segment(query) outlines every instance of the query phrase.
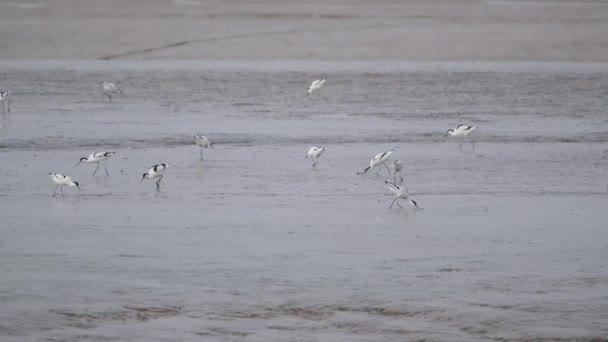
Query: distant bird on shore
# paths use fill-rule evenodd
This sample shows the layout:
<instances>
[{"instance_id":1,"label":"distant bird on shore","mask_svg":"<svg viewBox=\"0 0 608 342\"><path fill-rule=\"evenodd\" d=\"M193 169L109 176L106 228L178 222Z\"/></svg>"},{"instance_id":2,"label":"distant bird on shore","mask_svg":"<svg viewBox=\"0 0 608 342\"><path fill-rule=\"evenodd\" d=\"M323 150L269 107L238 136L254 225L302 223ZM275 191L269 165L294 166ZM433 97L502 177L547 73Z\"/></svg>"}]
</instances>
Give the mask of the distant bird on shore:
<instances>
[{"instance_id":1,"label":"distant bird on shore","mask_svg":"<svg viewBox=\"0 0 608 342\"><path fill-rule=\"evenodd\" d=\"M117 87L114 83L104 81L102 84L103 91L103 95L107 96L109 101L113 100L112 99L112 95L114 94L118 94L123 95L123 93L121 89Z\"/></svg>"},{"instance_id":2,"label":"distant bird on shore","mask_svg":"<svg viewBox=\"0 0 608 342\"><path fill-rule=\"evenodd\" d=\"M209 148L213 148L213 145L207 137L202 135L195 135L195 142L198 147L199 147L200 151L200 159L203 160L203 149Z\"/></svg>"},{"instance_id":3,"label":"distant bird on shore","mask_svg":"<svg viewBox=\"0 0 608 342\"><path fill-rule=\"evenodd\" d=\"M5 101L7 104L7 111L10 112L10 107L11 101L10 96L11 98L11 94L10 90L3 90L5 91L0 91L0 103L2 103L3 113L5 110Z\"/></svg>"},{"instance_id":4,"label":"distant bird on shore","mask_svg":"<svg viewBox=\"0 0 608 342\"><path fill-rule=\"evenodd\" d=\"M313 168L317 165L318 161L318 158L322 155L325 150L325 147L319 147L313 146L306 152L305 159L309 157L310 157L313 162L312 166Z\"/></svg>"},{"instance_id":5,"label":"distant bird on shore","mask_svg":"<svg viewBox=\"0 0 608 342\"><path fill-rule=\"evenodd\" d=\"M78 163L74 166L77 166L84 162L85 163L96 163L97 167L93 173L94 176L102 165L107 175L109 176L109 175L108 171L103 163L105 161L115 154L117 152L95 152L86 157L82 157Z\"/></svg>"},{"instance_id":6,"label":"distant bird on shore","mask_svg":"<svg viewBox=\"0 0 608 342\"><path fill-rule=\"evenodd\" d=\"M401 174L401 173L403 169L403 165L401 161L399 160L394 160L392 164L393 182L394 184L398 184L402 183L404 180ZM397 174L399 177L399 183L397 181Z\"/></svg>"},{"instance_id":7,"label":"distant bird on shore","mask_svg":"<svg viewBox=\"0 0 608 342\"><path fill-rule=\"evenodd\" d=\"M314 80L308 88L307 91L307 95L308 95L315 91L320 89L324 84L326 81L326 79L317 79L319 80Z\"/></svg>"},{"instance_id":8,"label":"distant bird on shore","mask_svg":"<svg viewBox=\"0 0 608 342\"><path fill-rule=\"evenodd\" d=\"M472 126L461 124L462 125L458 125L455 129L448 129L444 137L450 136L455 137L460 137L464 138L467 137L477 129L477 126ZM475 149L475 145L473 141L469 140L473 148L473 150ZM461 143L458 148L461 148L463 144Z\"/></svg>"},{"instance_id":9,"label":"distant bird on shore","mask_svg":"<svg viewBox=\"0 0 608 342\"><path fill-rule=\"evenodd\" d=\"M63 186L67 185L68 186L74 186L78 188L80 191L79 183L75 181L70 177L63 174L55 173L49 173L50 176L56 185L55 190L52 197L56 197L57 189L59 186L61 193L62 198L64 195L63 190Z\"/></svg>"},{"instance_id":10,"label":"distant bird on shore","mask_svg":"<svg viewBox=\"0 0 608 342\"><path fill-rule=\"evenodd\" d=\"M377 167L379 167L378 171L379 173L380 167L381 165L385 166L386 170L387 170L389 175L391 175L391 172L389 168L386 163L392 154L394 150L392 148L391 150L375 155L370 161L369 166L361 172L357 173L360 175L364 174L368 171Z\"/></svg>"},{"instance_id":11,"label":"distant bird on shore","mask_svg":"<svg viewBox=\"0 0 608 342\"><path fill-rule=\"evenodd\" d=\"M142 179L139 181L141 182L145 179L153 179L157 178L159 179L155 182L157 187L156 191L160 191L160 184L162 180L163 176L163 175L166 170L170 165L166 163L162 163L164 164L158 164L151 167L147 172L142 175Z\"/></svg>"},{"instance_id":12,"label":"distant bird on shore","mask_svg":"<svg viewBox=\"0 0 608 342\"><path fill-rule=\"evenodd\" d=\"M390 210L396 202L398 206L403 209L399 202L400 199L408 200L413 207L417 209L422 209L417 204L417 202L410 198L409 199L409 194L407 190L406 189L388 181L385 181L388 187L391 192L395 197L395 198L389 207Z\"/></svg>"}]
</instances>

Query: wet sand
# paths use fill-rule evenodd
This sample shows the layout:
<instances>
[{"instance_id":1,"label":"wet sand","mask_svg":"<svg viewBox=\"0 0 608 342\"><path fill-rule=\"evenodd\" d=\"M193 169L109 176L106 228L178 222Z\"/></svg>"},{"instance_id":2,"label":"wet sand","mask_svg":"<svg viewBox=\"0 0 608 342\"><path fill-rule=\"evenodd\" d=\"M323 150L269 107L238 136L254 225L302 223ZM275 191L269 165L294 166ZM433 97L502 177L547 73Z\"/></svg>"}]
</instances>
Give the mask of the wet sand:
<instances>
[{"instance_id":1,"label":"wet sand","mask_svg":"<svg viewBox=\"0 0 608 342\"><path fill-rule=\"evenodd\" d=\"M0 241L1 294L0 335L3 341L57 340L118 341L206 340L211 341L368 341L421 340L480 341L495 339L509 341L602 340L606 335L608 281L607 144L606 90L608 86L606 66L589 64L513 64L321 63L329 82L321 92L305 97L306 81L317 75L306 63L286 62L266 66L245 63L121 62L3 62L2 66L15 91L12 114L4 113L0 132L2 237ZM373 154L392 148L405 165L406 186L424 210L387 210L391 200L381 175L357 176ZM478 125L475 151L443 137L444 130L462 121ZM111 176L91 176L94 165L73 166L79 158L99 149L118 152L107 164ZM51 198L53 186L46 172L66 172L81 182L82 192L69 187L66 198ZM146 168L161 161L171 163L161 193L155 193L152 181L137 183ZM117 79L127 94L110 103L100 97L97 79ZM216 144L201 163L191 135L205 132ZM315 171L303 156L312 143L328 148Z\"/></svg>"},{"instance_id":2,"label":"wet sand","mask_svg":"<svg viewBox=\"0 0 608 342\"><path fill-rule=\"evenodd\" d=\"M600 0L508 0L394 1L390 0L368 1L327 1L293 0L288 1L250 0L222 1L182 0L169 1L159 0L104 1L84 0L43 0L9 1L0 2L0 58L7 59L140 59L333 60L485 61L559 61L608 62L608 3Z\"/></svg>"}]
</instances>

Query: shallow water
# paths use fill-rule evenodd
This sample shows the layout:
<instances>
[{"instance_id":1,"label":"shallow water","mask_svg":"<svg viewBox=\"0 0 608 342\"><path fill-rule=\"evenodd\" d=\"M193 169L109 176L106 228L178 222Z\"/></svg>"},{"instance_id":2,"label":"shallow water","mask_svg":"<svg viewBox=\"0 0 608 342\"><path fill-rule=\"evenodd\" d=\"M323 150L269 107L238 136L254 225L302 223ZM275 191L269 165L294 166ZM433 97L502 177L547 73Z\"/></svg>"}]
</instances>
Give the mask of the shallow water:
<instances>
[{"instance_id":1,"label":"shallow water","mask_svg":"<svg viewBox=\"0 0 608 342\"><path fill-rule=\"evenodd\" d=\"M3 62L3 87L9 84L14 94L11 113L3 113L0 131L0 214L2 218L0 246L0 336L2 341L65 340L114 341L147 340L269 341L522 340L586 340L608 336L608 192L608 115L608 68L602 64L445 64L326 62L311 66L305 63L117 62ZM424 210L387 210L392 199L383 184L386 174L357 176L372 155L395 147L394 157L404 162L406 186ZM118 154L106 163L111 176L91 176L94 165L73 166L79 158L97 150L114 150ZM47 172L65 172L81 182L82 192L69 187L66 198L50 198L53 187ZM476 124L475 147L442 137L445 130L459 123ZM148 167L159 162L170 162L162 191L155 194L153 181L137 182ZM99 80L117 80L126 95L108 103L99 95ZM192 140L194 133L204 133L217 143L201 162ZM315 171L303 154L312 144L328 148ZM322 91L304 97L308 81L322 75L329 79Z\"/></svg>"}]
</instances>

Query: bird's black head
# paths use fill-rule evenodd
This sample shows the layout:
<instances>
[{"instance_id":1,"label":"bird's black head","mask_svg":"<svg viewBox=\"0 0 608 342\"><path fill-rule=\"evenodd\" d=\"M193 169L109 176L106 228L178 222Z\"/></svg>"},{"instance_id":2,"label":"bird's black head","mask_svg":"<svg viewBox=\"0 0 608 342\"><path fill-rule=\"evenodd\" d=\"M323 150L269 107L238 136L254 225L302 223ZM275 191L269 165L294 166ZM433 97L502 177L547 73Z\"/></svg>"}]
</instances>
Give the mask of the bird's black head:
<instances>
[{"instance_id":1,"label":"bird's black head","mask_svg":"<svg viewBox=\"0 0 608 342\"><path fill-rule=\"evenodd\" d=\"M86 157L82 157L81 159L80 157L80 162L83 162L88 160L88 158Z\"/></svg>"},{"instance_id":2,"label":"bird's black head","mask_svg":"<svg viewBox=\"0 0 608 342\"><path fill-rule=\"evenodd\" d=\"M144 180L146 178L147 174L148 173L144 173L143 175L142 173L142 177L140 181L140 182Z\"/></svg>"},{"instance_id":3,"label":"bird's black head","mask_svg":"<svg viewBox=\"0 0 608 342\"><path fill-rule=\"evenodd\" d=\"M448 135L451 135L449 134L454 132L454 130L452 129L448 129L445 135L446 138Z\"/></svg>"},{"instance_id":4,"label":"bird's black head","mask_svg":"<svg viewBox=\"0 0 608 342\"><path fill-rule=\"evenodd\" d=\"M81 190L79 186L79 183L75 181L74 184L79 190Z\"/></svg>"}]
</instances>

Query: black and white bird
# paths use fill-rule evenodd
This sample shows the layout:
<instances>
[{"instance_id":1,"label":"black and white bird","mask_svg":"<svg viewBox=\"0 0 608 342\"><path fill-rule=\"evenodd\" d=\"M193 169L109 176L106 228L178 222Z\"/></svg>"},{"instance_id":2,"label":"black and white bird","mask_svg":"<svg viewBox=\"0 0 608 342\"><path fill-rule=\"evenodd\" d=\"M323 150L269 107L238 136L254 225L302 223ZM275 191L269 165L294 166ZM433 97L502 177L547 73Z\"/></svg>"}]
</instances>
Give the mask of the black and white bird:
<instances>
[{"instance_id":1,"label":"black and white bird","mask_svg":"<svg viewBox=\"0 0 608 342\"><path fill-rule=\"evenodd\" d=\"M2 103L3 113L5 110L5 101L7 104L7 111L10 112L10 107L11 101L10 96L11 98L11 94L10 90L3 90L5 91L0 91L0 103Z\"/></svg>"},{"instance_id":2,"label":"black and white bird","mask_svg":"<svg viewBox=\"0 0 608 342\"><path fill-rule=\"evenodd\" d=\"M381 168L379 166L384 165L389 175L391 175L391 171L386 163L394 151L392 148L391 150L375 155L370 161L369 165L366 169L361 172L358 173L359 175L364 174L368 171L377 167L378 167L378 173Z\"/></svg>"},{"instance_id":3,"label":"black and white bird","mask_svg":"<svg viewBox=\"0 0 608 342\"><path fill-rule=\"evenodd\" d=\"M57 173L49 173L49 175L52 179L56 185L53 195L55 198L57 191L58 186L60 188L61 196L63 197L64 195L63 190L63 186L74 186L78 188L80 191L79 183L75 181L70 177L66 175Z\"/></svg>"},{"instance_id":4,"label":"black and white bird","mask_svg":"<svg viewBox=\"0 0 608 342\"><path fill-rule=\"evenodd\" d=\"M394 160L392 164L393 182L395 184L399 184L403 183L404 180L401 173L403 169L403 165L401 161L399 160ZM399 177L399 181L398 183L397 176Z\"/></svg>"},{"instance_id":5,"label":"black and white bird","mask_svg":"<svg viewBox=\"0 0 608 342\"><path fill-rule=\"evenodd\" d=\"M317 165L318 161L318 158L322 155L325 150L325 147L319 147L313 146L306 152L305 159L309 157L310 157L313 162L312 166L313 168Z\"/></svg>"},{"instance_id":6,"label":"black and white bird","mask_svg":"<svg viewBox=\"0 0 608 342\"><path fill-rule=\"evenodd\" d=\"M102 84L102 89L103 89L102 93L107 97L109 101L111 101L114 94L118 94L123 95L123 93L121 89L117 87L114 83L103 81Z\"/></svg>"},{"instance_id":7,"label":"black and white bird","mask_svg":"<svg viewBox=\"0 0 608 342\"><path fill-rule=\"evenodd\" d=\"M115 154L117 152L95 152L86 157L82 157L78 163L74 166L77 166L84 162L85 163L96 163L97 167L93 173L94 176L102 165L107 175L109 176L109 175L108 171L103 163L105 161Z\"/></svg>"},{"instance_id":8,"label":"black and white bird","mask_svg":"<svg viewBox=\"0 0 608 342\"><path fill-rule=\"evenodd\" d=\"M477 129L477 126L472 126L461 124L462 125L458 125L455 129L448 129L445 136L464 137L468 136L474 131Z\"/></svg>"},{"instance_id":9,"label":"black and white bird","mask_svg":"<svg viewBox=\"0 0 608 342\"><path fill-rule=\"evenodd\" d=\"M391 182L385 180L385 182L391 192L395 197L395 198L389 207L390 210L396 202L400 208L404 208L400 205L399 200L401 199L408 200L413 207L417 209L422 209L417 204L417 202L410 198L409 195L408 191L404 188L397 185Z\"/></svg>"},{"instance_id":10,"label":"black and white bird","mask_svg":"<svg viewBox=\"0 0 608 342\"><path fill-rule=\"evenodd\" d=\"M199 148L200 152L200 157L202 161L203 159L203 149L209 148L213 148L213 145L207 137L203 135L195 135L195 139L194 139L196 144Z\"/></svg>"},{"instance_id":11,"label":"black and white bird","mask_svg":"<svg viewBox=\"0 0 608 342\"><path fill-rule=\"evenodd\" d=\"M445 135L446 138L448 136L465 138L467 137L477 129L477 126L473 126L461 124L462 125L458 125L455 129L448 129ZM469 140L473 148L473 150L475 149L475 145L473 141ZM462 142L459 146L459 148L462 148Z\"/></svg>"},{"instance_id":12,"label":"black and white bird","mask_svg":"<svg viewBox=\"0 0 608 342\"><path fill-rule=\"evenodd\" d=\"M307 91L307 95L308 95L315 91L320 89L324 84L326 81L326 79L317 79L319 80L314 80L308 88Z\"/></svg>"},{"instance_id":13,"label":"black and white bird","mask_svg":"<svg viewBox=\"0 0 608 342\"><path fill-rule=\"evenodd\" d=\"M160 184L162 180L163 176L163 175L166 170L170 165L166 163L162 163L164 164L158 164L151 167L147 172L142 175L142 179L139 181L141 182L145 179L153 179L158 178L157 182L156 180L157 191L160 191Z\"/></svg>"}]
</instances>

